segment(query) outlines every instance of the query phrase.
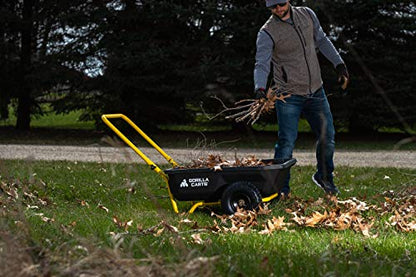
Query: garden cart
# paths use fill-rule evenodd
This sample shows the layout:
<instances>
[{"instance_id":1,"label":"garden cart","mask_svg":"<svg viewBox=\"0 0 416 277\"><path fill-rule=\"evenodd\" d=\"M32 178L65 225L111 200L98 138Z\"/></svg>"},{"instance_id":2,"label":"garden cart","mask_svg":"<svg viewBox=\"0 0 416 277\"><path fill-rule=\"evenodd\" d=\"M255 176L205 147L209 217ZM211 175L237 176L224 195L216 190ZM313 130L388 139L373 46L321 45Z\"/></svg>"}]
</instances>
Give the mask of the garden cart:
<instances>
[{"instance_id":1,"label":"garden cart","mask_svg":"<svg viewBox=\"0 0 416 277\"><path fill-rule=\"evenodd\" d=\"M176 200L181 201L189 201L194 203L188 213L193 213L198 207L210 205L216 205L220 204L225 213L231 214L237 211L238 208L249 209L254 209L263 202L268 202L277 197L282 186L289 173L290 168L296 163L295 159L278 160L272 159L262 160L264 165L252 166L224 167L219 170L215 168L182 168L133 122L126 116L122 114L106 114L102 116L102 120L131 148L149 165L151 169L160 175L166 183L173 210L177 213L179 212ZM117 128L113 124L109 119L121 119L128 123L134 129L171 164L172 168L162 170L141 151Z\"/></svg>"}]
</instances>

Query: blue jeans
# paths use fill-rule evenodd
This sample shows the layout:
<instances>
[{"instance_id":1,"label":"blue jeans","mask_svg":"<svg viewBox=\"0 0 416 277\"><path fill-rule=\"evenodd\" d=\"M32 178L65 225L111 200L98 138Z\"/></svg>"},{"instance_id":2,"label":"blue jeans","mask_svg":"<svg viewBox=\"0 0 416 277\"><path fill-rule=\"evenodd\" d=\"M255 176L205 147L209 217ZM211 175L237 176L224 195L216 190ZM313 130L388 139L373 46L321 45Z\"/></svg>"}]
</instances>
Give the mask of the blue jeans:
<instances>
[{"instance_id":1,"label":"blue jeans","mask_svg":"<svg viewBox=\"0 0 416 277\"><path fill-rule=\"evenodd\" d=\"M335 146L335 139L334 141L335 132L333 124L333 119L328 101L323 88L308 96L293 95L285 99L286 103L280 101L276 101L276 108L279 128L278 133L278 140L275 146L275 158L291 158L297 137L298 131L298 124L301 114L304 115L317 139L316 149L317 169L317 176L332 183L333 181L333 174L334 168L333 157ZM281 191L286 194L290 192L289 182L290 178L290 173Z\"/></svg>"}]
</instances>

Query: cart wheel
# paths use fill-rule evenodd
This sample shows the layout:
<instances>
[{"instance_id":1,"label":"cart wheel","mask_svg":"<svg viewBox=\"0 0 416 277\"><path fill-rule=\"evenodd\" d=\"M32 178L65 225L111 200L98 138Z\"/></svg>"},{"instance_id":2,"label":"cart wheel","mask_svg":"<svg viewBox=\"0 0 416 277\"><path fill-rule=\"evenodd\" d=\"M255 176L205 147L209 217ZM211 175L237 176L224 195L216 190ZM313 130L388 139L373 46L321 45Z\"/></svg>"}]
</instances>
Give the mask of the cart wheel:
<instances>
[{"instance_id":1,"label":"cart wheel","mask_svg":"<svg viewBox=\"0 0 416 277\"><path fill-rule=\"evenodd\" d=\"M248 182L237 182L232 184L226 188L222 195L221 201L221 205L224 212L228 214L232 214L236 212L238 207L247 210L252 210L257 208L262 201L261 195L257 187L252 184Z\"/></svg>"}]
</instances>

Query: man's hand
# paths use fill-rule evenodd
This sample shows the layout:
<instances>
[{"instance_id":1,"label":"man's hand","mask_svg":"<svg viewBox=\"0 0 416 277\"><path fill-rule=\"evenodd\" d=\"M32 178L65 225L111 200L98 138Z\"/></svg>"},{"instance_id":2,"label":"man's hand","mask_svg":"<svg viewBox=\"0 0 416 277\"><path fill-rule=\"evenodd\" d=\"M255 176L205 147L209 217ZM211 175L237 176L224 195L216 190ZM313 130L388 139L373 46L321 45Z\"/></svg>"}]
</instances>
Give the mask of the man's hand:
<instances>
[{"instance_id":1,"label":"man's hand","mask_svg":"<svg viewBox=\"0 0 416 277\"><path fill-rule=\"evenodd\" d=\"M345 64L344 65L343 63L336 66L336 70L338 75L338 83L342 84L341 85L341 87L344 91L347 87L350 79L348 71Z\"/></svg>"},{"instance_id":2,"label":"man's hand","mask_svg":"<svg viewBox=\"0 0 416 277\"><path fill-rule=\"evenodd\" d=\"M258 88L257 90L256 88L255 94L255 98L258 99L263 99L261 98L267 99L266 93L264 88Z\"/></svg>"}]
</instances>

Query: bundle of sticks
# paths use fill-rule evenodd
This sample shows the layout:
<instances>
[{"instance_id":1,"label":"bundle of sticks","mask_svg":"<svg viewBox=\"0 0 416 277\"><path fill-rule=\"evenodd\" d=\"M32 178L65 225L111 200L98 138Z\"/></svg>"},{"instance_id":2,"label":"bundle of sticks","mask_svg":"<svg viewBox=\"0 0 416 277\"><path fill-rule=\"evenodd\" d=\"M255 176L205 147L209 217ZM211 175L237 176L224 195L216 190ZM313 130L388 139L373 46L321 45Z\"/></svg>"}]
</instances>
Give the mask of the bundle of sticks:
<instances>
[{"instance_id":1,"label":"bundle of sticks","mask_svg":"<svg viewBox=\"0 0 416 277\"><path fill-rule=\"evenodd\" d=\"M276 101L280 101L287 102L284 100L292 95L290 94L285 94L275 87L273 87L268 89L266 96L268 98L252 99L244 99L239 101L235 103L235 107L229 107L225 106L221 100L217 98L222 103L225 108L220 114L227 112L236 112L225 117L227 119L233 119L237 122L241 122L247 120L247 124L251 124L252 125L259 119L262 114L268 113L274 109L275 103Z\"/></svg>"}]
</instances>

